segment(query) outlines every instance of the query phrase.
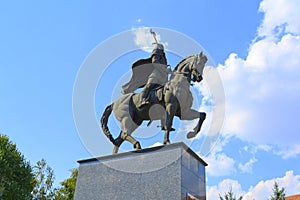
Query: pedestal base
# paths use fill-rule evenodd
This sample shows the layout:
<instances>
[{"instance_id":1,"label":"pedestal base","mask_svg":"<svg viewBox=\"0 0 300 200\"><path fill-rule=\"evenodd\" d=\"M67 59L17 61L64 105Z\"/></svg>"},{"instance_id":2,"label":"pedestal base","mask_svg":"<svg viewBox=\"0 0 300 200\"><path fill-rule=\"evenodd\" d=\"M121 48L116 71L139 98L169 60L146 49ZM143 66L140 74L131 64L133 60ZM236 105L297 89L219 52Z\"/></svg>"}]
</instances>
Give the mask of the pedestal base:
<instances>
[{"instance_id":1,"label":"pedestal base","mask_svg":"<svg viewBox=\"0 0 300 200\"><path fill-rule=\"evenodd\" d=\"M117 200L122 199L127 200L156 199L176 199L180 200L185 199L206 199L205 172L205 166L208 165L183 143L177 143L169 145L154 147L141 150L123 153L107 156L77 161L80 163L75 193L75 200L85 200L83 199L96 200L102 199Z\"/></svg>"}]
</instances>

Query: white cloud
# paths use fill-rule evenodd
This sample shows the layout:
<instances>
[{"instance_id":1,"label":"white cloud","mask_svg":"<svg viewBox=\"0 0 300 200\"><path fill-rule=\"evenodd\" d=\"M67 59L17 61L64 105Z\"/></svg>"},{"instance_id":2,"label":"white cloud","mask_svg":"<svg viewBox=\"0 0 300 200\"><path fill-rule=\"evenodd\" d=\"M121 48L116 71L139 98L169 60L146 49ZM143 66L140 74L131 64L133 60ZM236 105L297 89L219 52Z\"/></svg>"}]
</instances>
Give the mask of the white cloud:
<instances>
[{"instance_id":1,"label":"white cloud","mask_svg":"<svg viewBox=\"0 0 300 200\"><path fill-rule=\"evenodd\" d=\"M224 193L226 193L232 189L232 192L235 194L237 198L245 193L242 189L241 186L238 181L229 179L225 179L216 186L208 187L207 195L207 199L209 199L214 200L219 199L219 195L224 196Z\"/></svg>"},{"instance_id":2,"label":"white cloud","mask_svg":"<svg viewBox=\"0 0 300 200\"><path fill-rule=\"evenodd\" d=\"M264 36L272 36L277 27L280 28L280 26L285 25L286 32L299 33L300 33L300 25L299 21L300 17L300 5L298 0L263 0L260 5L259 11L260 9L260 11L265 13L264 20L262 24L259 29L259 35Z\"/></svg>"},{"instance_id":3,"label":"white cloud","mask_svg":"<svg viewBox=\"0 0 300 200\"><path fill-rule=\"evenodd\" d=\"M277 152L276 153L276 154L281 156L284 159L292 158L298 156L296 155L300 155L300 145L295 145L293 146L285 148L287 149L282 149Z\"/></svg>"},{"instance_id":4,"label":"white cloud","mask_svg":"<svg viewBox=\"0 0 300 200\"><path fill-rule=\"evenodd\" d=\"M244 172L251 172L253 164L258 161L255 157L257 150L271 151L279 155L284 159L295 157L300 155L300 135L298 134L300 113L300 32L300 5L298 0L263 0L260 5L260 11L264 13L264 18L258 29L257 36L250 45L248 54L245 59L240 57L235 53L230 54L224 64L220 64L217 68L222 78L226 97L226 119L222 134L225 137L232 134L243 140L256 144L256 148L249 146L244 147L243 151L250 152L253 156L248 162L238 165L240 170ZM294 171L287 171L284 177L259 181L256 186L251 186L247 191L243 192L242 188L238 181L227 179L214 186L208 187L207 194L207 199L218 199L218 195L228 191L231 184L235 194L243 194L244 200L261 199L268 199L272 193L272 189L275 181L282 187L286 188L286 194L291 195L299 193L300 189L300 175L294 175ZM212 153L210 158L213 164L218 165L211 167L209 164L207 172L210 175L217 175L218 169L224 174L218 167L223 165L223 161L228 162L228 171L233 170L234 160L218 150Z\"/></svg>"},{"instance_id":5,"label":"white cloud","mask_svg":"<svg viewBox=\"0 0 300 200\"><path fill-rule=\"evenodd\" d=\"M258 145L257 148L258 150L262 150L268 152L273 149L273 147L269 145Z\"/></svg>"},{"instance_id":6,"label":"white cloud","mask_svg":"<svg viewBox=\"0 0 300 200\"><path fill-rule=\"evenodd\" d=\"M242 149L246 152L250 153L254 157L258 151L262 151L269 152L273 149L274 149L274 147L270 145L264 145L266 144L258 145L254 144L251 144L244 146Z\"/></svg>"},{"instance_id":7,"label":"white cloud","mask_svg":"<svg viewBox=\"0 0 300 200\"><path fill-rule=\"evenodd\" d=\"M160 142L157 142L155 143L150 146L149 147L149 148L154 147L160 146L164 145Z\"/></svg>"},{"instance_id":8,"label":"white cloud","mask_svg":"<svg viewBox=\"0 0 300 200\"><path fill-rule=\"evenodd\" d=\"M253 164L257 162L258 160L254 157L252 158L247 162L244 164L239 163L239 164L238 168L240 169L242 173L252 173Z\"/></svg>"},{"instance_id":9,"label":"white cloud","mask_svg":"<svg viewBox=\"0 0 300 200\"><path fill-rule=\"evenodd\" d=\"M242 140L249 141L259 144L275 144L280 146L291 145L298 145L300 138L298 131L298 120L300 117L300 57L300 4L294 0L263 0L259 9L265 13L264 19L258 30L258 36L250 46L248 55L244 60L236 54L232 52L223 65L218 65L218 70L222 78L226 97L226 119L223 134L233 133ZM282 28L280 34L278 26ZM290 149L297 149L297 147L293 147Z\"/></svg>"},{"instance_id":10,"label":"white cloud","mask_svg":"<svg viewBox=\"0 0 300 200\"><path fill-rule=\"evenodd\" d=\"M205 159L205 160L208 164L207 168L206 166L207 173L208 175L213 176L224 176L232 174L234 171L235 173L235 169L234 165L235 163L234 159L228 156L224 153L222 151L223 146L225 146L227 141L228 140L222 140L222 142L215 146L215 147Z\"/></svg>"},{"instance_id":11,"label":"white cloud","mask_svg":"<svg viewBox=\"0 0 300 200\"><path fill-rule=\"evenodd\" d=\"M143 50L147 52L151 52L153 49L153 44L155 41L153 36L150 32L150 28L148 27L139 27L141 28L136 28L132 29L134 36L135 34L135 38L134 40L136 45L142 49ZM166 48L168 44L166 42L162 42L159 33L156 33L156 38L159 43L163 44L165 48ZM154 32L156 31L154 30L153 30Z\"/></svg>"},{"instance_id":12,"label":"white cloud","mask_svg":"<svg viewBox=\"0 0 300 200\"><path fill-rule=\"evenodd\" d=\"M226 154L222 153L211 153L207 158L206 156L206 161L208 164L207 171L208 175L213 176L223 176L231 174L234 170L234 163L235 163L234 159L227 156Z\"/></svg>"},{"instance_id":13,"label":"white cloud","mask_svg":"<svg viewBox=\"0 0 300 200\"><path fill-rule=\"evenodd\" d=\"M243 196L243 199L247 200L258 199L265 199L269 198L272 193L272 190L274 186L274 184L275 180L279 185L281 189L281 187L285 188L285 190L286 196L296 194L298 194L300 190L300 175L295 175L294 176L293 171L287 171L284 177L280 178L270 179L272 180L261 181L255 186L254 187L250 187L248 192Z\"/></svg>"},{"instance_id":14,"label":"white cloud","mask_svg":"<svg viewBox=\"0 0 300 200\"><path fill-rule=\"evenodd\" d=\"M257 185L253 186L250 187L247 192L243 191L242 187L238 181L229 179L226 179L220 182L218 185L214 186L208 187L207 194L207 199L218 199L219 194L223 195L224 193L229 191L230 187L232 187L232 191L237 197L242 195L243 196L243 200L263 199L267 199L271 196L275 180L279 185L281 189L281 187L285 188L286 197L287 196L297 194L299 193L300 189L300 175L294 175L294 171L287 171L284 177L280 178L276 178L264 181L260 181Z\"/></svg>"}]
</instances>

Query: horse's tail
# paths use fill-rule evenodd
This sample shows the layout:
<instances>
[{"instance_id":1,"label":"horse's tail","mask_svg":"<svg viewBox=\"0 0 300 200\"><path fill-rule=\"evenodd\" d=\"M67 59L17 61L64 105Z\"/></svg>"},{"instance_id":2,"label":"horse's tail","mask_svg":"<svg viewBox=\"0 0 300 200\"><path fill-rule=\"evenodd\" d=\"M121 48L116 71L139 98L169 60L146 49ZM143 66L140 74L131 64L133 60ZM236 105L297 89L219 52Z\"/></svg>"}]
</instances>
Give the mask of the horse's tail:
<instances>
[{"instance_id":1,"label":"horse's tail","mask_svg":"<svg viewBox=\"0 0 300 200\"><path fill-rule=\"evenodd\" d=\"M107 125L109 117L113 109L113 104L112 104L108 106L107 106L105 110L102 115L101 120L101 125L103 132L110 141L114 144L115 144L115 141L112 135L109 130L108 126Z\"/></svg>"}]
</instances>

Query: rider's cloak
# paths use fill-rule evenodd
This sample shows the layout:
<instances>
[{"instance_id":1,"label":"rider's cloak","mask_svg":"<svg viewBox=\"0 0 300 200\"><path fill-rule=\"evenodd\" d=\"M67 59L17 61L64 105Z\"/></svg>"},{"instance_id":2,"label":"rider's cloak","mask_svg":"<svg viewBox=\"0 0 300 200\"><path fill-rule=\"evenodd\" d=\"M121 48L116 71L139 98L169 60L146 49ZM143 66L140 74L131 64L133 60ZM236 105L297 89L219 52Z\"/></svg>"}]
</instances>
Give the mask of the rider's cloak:
<instances>
[{"instance_id":1,"label":"rider's cloak","mask_svg":"<svg viewBox=\"0 0 300 200\"><path fill-rule=\"evenodd\" d=\"M141 88L145 86L148 80L148 78L152 72L154 68L153 64L152 63L152 55L151 57L144 59L137 60L137 61L132 64L132 75L130 81L123 85L122 88L122 92L123 94L127 94L135 91L136 89Z\"/></svg>"}]
</instances>

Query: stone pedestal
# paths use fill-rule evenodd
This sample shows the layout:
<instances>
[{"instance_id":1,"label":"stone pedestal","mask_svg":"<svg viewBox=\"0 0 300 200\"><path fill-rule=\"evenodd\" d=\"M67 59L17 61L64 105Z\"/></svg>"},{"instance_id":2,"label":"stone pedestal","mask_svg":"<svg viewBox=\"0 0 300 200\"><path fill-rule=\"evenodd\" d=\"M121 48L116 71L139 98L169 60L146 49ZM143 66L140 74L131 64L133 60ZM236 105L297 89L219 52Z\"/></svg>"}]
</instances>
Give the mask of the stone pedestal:
<instances>
[{"instance_id":1,"label":"stone pedestal","mask_svg":"<svg viewBox=\"0 0 300 200\"><path fill-rule=\"evenodd\" d=\"M190 149L183 143L177 143L169 145L154 147L141 150L77 161L80 163L75 193L75 200L83 200L87 199L92 200L135 200L164 199L168 200L197 199L206 199L205 170L206 163L200 158Z\"/></svg>"}]
</instances>

